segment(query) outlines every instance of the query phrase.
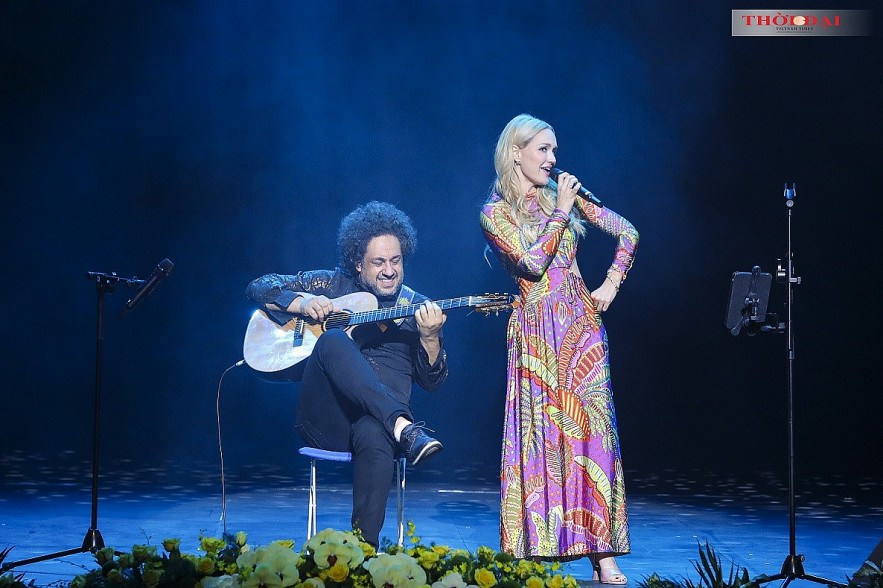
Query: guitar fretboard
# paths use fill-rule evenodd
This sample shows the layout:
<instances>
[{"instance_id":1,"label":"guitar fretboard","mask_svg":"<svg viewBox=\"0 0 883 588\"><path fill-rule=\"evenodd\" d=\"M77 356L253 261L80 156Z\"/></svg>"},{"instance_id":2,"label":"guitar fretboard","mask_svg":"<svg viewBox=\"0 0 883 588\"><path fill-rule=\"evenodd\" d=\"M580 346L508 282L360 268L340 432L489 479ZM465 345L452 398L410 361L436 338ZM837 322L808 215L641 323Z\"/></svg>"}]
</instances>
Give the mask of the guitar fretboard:
<instances>
[{"instance_id":1,"label":"guitar fretboard","mask_svg":"<svg viewBox=\"0 0 883 588\"><path fill-rule=\"evenodd\" d=\"M396 319L414 315L422 304L407 304L392 307L354 313L335 313L328 317L325 324L329 328L344 328L349 326ZM484 297L469 296L451 299L439 300L434 302L443 310L458 308L465 306L474 306L493 303L495 301Z\"/></svg>"}]
</instances>

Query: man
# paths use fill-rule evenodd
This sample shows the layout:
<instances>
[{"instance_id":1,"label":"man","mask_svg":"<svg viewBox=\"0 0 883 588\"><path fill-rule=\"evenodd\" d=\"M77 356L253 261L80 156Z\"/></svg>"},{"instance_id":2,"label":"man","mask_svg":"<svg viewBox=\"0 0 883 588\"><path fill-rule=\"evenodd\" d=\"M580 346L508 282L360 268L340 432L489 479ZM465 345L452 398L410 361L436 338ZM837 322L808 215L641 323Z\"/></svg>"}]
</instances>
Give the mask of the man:
<instances>
[{"instance_id":1,"label":"man","mask_svg":"<svg viewBox=\"0 0 883 588\"><path fill-rule=\"evenodd\" d=\"M369 329L377 324L358 327L351 336L337 328L321 333L303 369L296 427L307 444L321 449L352 452L353 467L353 527L360 530L365 540L377 547L396 459L401 454L414 466L442 450L442 443L426 434L414 420L409 404L413 382L430 392L438 388L448 375L441 328L446 319L438 305L403 285L404 261L416 248L416 233L408 216L391 204L373 201L355 209L342 220L338 233L338 247L341 265L338 269L306 271L293 275L268 274L249 283L246 295L284 322L279 312L299 314L320 321L336 310L333 299L358 291L374 294L381 309L401 304L421 304L413 316L384 323L382 329Z\"/></svg>"}]
</instances>

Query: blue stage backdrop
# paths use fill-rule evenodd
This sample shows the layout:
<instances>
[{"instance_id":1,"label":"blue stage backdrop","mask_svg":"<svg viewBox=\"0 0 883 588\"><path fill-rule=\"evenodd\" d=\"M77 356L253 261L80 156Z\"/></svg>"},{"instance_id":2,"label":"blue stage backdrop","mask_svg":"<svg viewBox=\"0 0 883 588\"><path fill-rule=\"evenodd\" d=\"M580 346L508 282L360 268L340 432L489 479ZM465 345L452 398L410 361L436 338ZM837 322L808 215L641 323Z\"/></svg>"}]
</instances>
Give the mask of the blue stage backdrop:
<instances>
[{"instance_id":1,"label":"blue stage backdrop","mask_svg":"<svg viewBox=\"0 0 883 588\"><path fill-rule=\"evenodd\" d=\"M213 463L217 459L216 400L221 373L242 357L242 336L252 308L243 291L260 274L334 267L336 225L343 214L369 199L388 200L412 215L421 243L406 267L406 283L434 298L517 290L498 265L485 262L477 214L493 180L492 154L497 135L510 118L524 111L549 121L558 131L559 166L575 173L606 205L629 218L642 233L634 270L608 315L614 389L626 468L646 472L669 468L739 471L761 468L783 471L786 461L786 347L783 335L730 336L723 324L732 271L774 270L787 245L783 183L798 182L792 239L799 284L795 298L797 453L802 473L880 472L879 263L877 204L881 183L881 69L879 37L732 37L730 2L695 2L649 7L642 3L571 0L540 2L389 1L71 2L8 0L0 4L0 98L3 279L2 429L0 452L88 460L91 447L98 297L89 270L144 278L166 256L176 264L173 273L127 317L118 314L134 291L122 287L106 295L101 416L102 459L109 464ZM452 310L446 328L451 374L443 389L431 395L415 390L415 409L447 446L432 467L440 474L471 465L487 479L497 477L504 401L506 316L488 317ZM225 450L231 472L264 462L292 472L298 440L292 426L299 388L262 382L245 366L229 372L219 393ZM614 242L594 233L580 245L579 262L590 285L601 282ZM781 311L784 286L775 284L771 309Z\"/></svg>"}]
</instances>

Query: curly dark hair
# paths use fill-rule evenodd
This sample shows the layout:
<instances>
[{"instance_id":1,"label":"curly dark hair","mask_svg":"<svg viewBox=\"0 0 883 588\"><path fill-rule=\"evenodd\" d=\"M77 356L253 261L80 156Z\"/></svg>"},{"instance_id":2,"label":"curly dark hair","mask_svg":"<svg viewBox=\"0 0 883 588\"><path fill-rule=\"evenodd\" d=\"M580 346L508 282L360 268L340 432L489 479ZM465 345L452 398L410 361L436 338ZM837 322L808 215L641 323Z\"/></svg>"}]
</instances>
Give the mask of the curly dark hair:
<instances>
[{"instance_id":1,"label":"curly dark hair","mask_svg":"<svg viewBox=\"0 0 883 588\"><path fill-rule=\"evenodd\" d=\"M357 274L356 266L362 262L369 242L375 237L386 235L395 236L399 240L403 256L407 258L415 251L417 243L416 232L409 217L393 205L385 202L371 201L354 210L342 219L338 232L337 246L342 270L352 275Z\"/></svg>"}]
</instances>

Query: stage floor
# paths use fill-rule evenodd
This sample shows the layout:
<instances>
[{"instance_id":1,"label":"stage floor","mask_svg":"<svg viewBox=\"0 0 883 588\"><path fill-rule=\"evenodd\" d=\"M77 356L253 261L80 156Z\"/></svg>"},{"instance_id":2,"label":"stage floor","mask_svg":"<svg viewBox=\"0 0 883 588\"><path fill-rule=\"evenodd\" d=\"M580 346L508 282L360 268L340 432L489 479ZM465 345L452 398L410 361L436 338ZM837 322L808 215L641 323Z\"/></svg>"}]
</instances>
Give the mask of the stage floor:
<instances>
[{"instance_id":1,"label":"stage floor","mask_svg":"<svg viewBox=\"0 0 883 588\"><path fill-rule=\"evenodd\" d=\"M735 477L699 471L668 472L651 475L634 473L626 475L633 553L618 560L632 587L653 573L669 578L699 578L690 563L698 558L698 544L708 541L725 561L725 573L731 562L748 569L750 576L779 573L789 552L789 517L787 481L769 473ZM304 459L302 472L284 473L273 467L256 465L225 476L226 501L222 500L220 469L212 464L183 471L173 464L141 469L128 462L103 465L99 485L98 528L106 545L126 550L140 543L160 544L164 538L182 538L182 551L196 554L199 535L219 536L224 531L246 531L251 545L261 545L277 539L293 539L299 549L306 535L308 467ZM91 516L91 462L20 455L0 457L0 549L12 547L7 564L80 547L89 528ZM845 583L883 538L883 481L871 479L818 479L799 479L796 524L796 552L805 555L805 573ZM491 483L479 480L468 468L453 473L421 468L408 470L405 517L414 522L421 540L473 551L483 544L498 550L499 489ZM319 528L348 528L352 493L345 481L349 465L322 463L319 474ZM39 586L68 581L95 566L92 554L82 553L14 567L12 571ZM591 571L586 562L567 563L567 570L583 583L590 584ZM395 540L395 498L392 494L382 537Z\"/></svg>"}]
</instances>

